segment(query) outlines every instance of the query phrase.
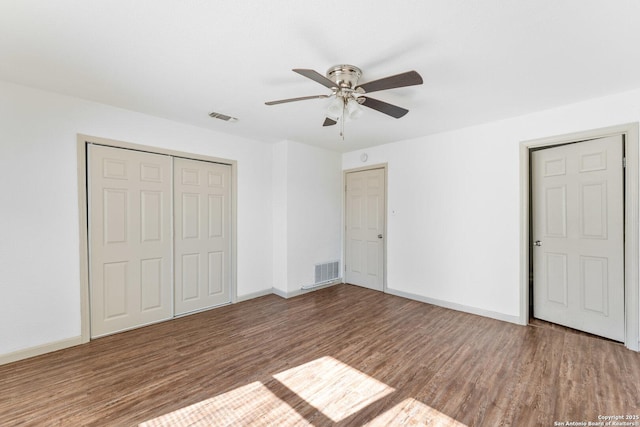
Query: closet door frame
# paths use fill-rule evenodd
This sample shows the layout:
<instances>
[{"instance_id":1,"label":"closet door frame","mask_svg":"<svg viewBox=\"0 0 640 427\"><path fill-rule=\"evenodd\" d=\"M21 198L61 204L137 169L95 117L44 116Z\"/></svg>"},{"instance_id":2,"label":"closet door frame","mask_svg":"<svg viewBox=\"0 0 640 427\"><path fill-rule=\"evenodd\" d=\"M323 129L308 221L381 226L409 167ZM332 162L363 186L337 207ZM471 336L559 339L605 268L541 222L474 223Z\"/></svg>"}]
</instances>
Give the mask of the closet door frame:
<instances>
[{"instance_id":1,"label":"closet door frame","mask_svg":"<svg viewBox=\"0 0 640 427\"><path fill-rule=\"evenodd\" d=\"M77 134L77 155L79 226L80 289L81 327L81 343L90 342L89 259L87 188L87 148L88 144L94 144L139 151L185 158L229 165L231 169L231 268L230 276L231 286L231 303L237 302L237 179L237 162L232 160L172 150L91 136Z\"/></svg>"}]
</instances>

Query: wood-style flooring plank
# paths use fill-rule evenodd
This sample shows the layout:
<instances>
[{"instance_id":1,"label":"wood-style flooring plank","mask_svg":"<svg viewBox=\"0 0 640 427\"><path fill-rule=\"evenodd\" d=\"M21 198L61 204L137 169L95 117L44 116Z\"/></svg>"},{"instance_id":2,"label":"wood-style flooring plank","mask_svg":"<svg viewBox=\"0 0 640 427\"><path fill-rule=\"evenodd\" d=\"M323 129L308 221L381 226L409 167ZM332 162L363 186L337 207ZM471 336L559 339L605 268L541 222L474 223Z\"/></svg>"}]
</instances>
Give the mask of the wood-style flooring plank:
<instances>
[{"instance_id":1,"label":"wood-style flooring plank","mask_svg":"<svg viewBox=\"0 0 640 427\"><path fill-rule=\"evenodd\" d=\"M556 421L598 422L598 415L640 415L640 355L610 341L558 327L548 327L536 321L533 326L520 326L429 305L349 285L337 285L287 300L271 295L103 338L82 345L0 367L0 426L136 426L286 425L347 426L358 425L553 426Z\"/></svg>"}]
</instances>

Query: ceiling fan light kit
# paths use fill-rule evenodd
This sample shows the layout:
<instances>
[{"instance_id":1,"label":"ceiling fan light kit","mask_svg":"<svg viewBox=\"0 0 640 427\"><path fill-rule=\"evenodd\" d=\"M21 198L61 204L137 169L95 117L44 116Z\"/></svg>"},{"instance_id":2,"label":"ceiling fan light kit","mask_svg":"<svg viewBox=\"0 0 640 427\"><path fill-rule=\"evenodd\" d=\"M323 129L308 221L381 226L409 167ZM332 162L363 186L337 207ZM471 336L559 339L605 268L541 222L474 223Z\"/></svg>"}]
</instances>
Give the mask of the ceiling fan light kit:
<instances>
[{"instance_id":1,"label":"ceiling fan light kit","mask_svg":"<svg viewBox=\"0 0 640 427\"><path fill-rule=\"evenodd\" d=\"M327 109L327 116L336 120L341 117L344 107L344 100L339 97L335 97L329 102Z\"/></svg>"},{"instance_id":2,"label":"ceiling fan light kit","mask_svg":"<svg viewBox=\"0 0 640 427\"><path fill-rule=\"evenodd\" d=\"M331 95L319 95L300 97L266 102L265 105L271 105L313 99L333 98L327 107L326 116L323 126L331 126L341 122L341 130L340 134L344 140L344 123L346 119L354 120L362 116L364 112L362 105L396 118L404 116L409 110L366 96L367 93L395 88L422 84L423 80L415 70L395 75L358 85L362 72L357 66L343 64L334 66L328 69L325 76L311 69L293 69L293 71L319 83L331 90Z\"/></svg>"},{"instance_id":3,"label":"ceiling fan light kit","mask_svg":"<svg viewBox=\"0 0 640 427\"><path fill-rule=\"evenodd\" d=\"M364 114L364 111L359 102L355 99L349 99L346 106L347 113L347 117L352 120L356 120Z\"/></svg>"}]
</instances>

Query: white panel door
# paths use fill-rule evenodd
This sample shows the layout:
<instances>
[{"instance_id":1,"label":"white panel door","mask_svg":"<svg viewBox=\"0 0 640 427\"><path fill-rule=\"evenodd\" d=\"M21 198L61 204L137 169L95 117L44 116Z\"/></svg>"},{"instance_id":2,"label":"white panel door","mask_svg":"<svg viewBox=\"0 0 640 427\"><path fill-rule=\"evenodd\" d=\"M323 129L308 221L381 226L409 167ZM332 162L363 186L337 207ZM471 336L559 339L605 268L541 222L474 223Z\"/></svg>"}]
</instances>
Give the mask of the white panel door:
<instances>
[{"instance_id":1,"label":"white panel door","mask_svg":"<svg viewBox=\"0 0 640 427\"><path fill-rule=\"evenodd\" d=\"M345 265L346 271L345 278L346 282L376 290L382 291L384 283L384 244L385 212L385 169L373 169L364 171L346 173L346 260Z\"/></svg>"},{"instance_id":2,"label":"white panel door","mask_svg":"<svg viewBox=\"0 0 640 427\"><path fill-rule=\"evenodd\" d=\"M532 156L532 188L534 296L534 317L624 342L624 267L623 144L621 135L535 151Z\"/></svg>"},{"instance_id":3,"label":"white panel door","mask_svg":"<svg viewBox=\"0 0 640 427\"><path fill-rule=\"evenodd\" d=\"M179 158L174 158L175 269L175 310L176 316L230 302L231 284L231 167L227 165Z\"/></svg>"},{"instance_id":4,"label":"white panel door","mask_svg":"<svg viewBox=\"0 0 640 427\"><path fill-rule=\"evenodd\" d=\"M171 159L167 156L89 144L89 208L91 337L97 337L171 318L173 314L172 293L171 192L172 184Z\"/></svg>"}]
</instances>

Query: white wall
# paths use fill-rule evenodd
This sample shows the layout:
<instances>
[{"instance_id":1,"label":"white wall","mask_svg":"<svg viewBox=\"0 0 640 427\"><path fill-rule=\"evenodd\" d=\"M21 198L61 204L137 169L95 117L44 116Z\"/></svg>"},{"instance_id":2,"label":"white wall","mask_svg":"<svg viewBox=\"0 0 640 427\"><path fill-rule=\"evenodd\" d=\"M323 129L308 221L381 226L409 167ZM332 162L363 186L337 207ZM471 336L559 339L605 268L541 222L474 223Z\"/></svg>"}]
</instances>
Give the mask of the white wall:
<instances>
[{"instance_id":1,"label":"white wall","mask_svg":"<svg viewBox=\"0 0 640 427\"><path fill-rule=\"evenodd\" d=\"M273 186L273 233L274 237L273 242L273 289L279 295L286 296L287 292L288 259L287 244L288 226L287 228L288 206L287 199L288 193L287 179L288 159L288 147L289 143L285 140L273 145Z\"/></svg>"},{"instance_id":2,"label":"white wall","mask_svg":"<svg viewBox=\"0 0 640 427\"><path fill-rule=\"evenodd\" d=\"M80 297L76 141L77 133L235 160L238 164L238 294L240 298L275 290L280 294L293 295L313 280L313 264L339 259L342 241L342 170L361 166L360 151L341 154L289 141L270 145L78 99L0 82L0 287L0 355L80 336ZM368 164L388 163L387 285L390 291L458 306L514 322L519 318L519 141L640 121L640 90L617 95L507 120L368 149Z\"/></svg>"},{"instance_id":3,"label":"white wall","mask_svg":"<svg viewBox=\"0 0 640 427\"><path fill-rule=\"evenodd\" d=\"M359 159L361 152L368 152L369 158L366 164L388 163L387 285L390 291L506 320L517 322L520 315L520 293L519 258L520 242L519 145L521 141L640 121L640 89L630 92L483 125L347 153L343 155L343 170L363 166Z\"/></svg>"},{"instance_id":4,"label":"white wall","mask_svg":"<svg viewBox=\"0 0 640 427\"><path fill-rule=\"evenodd\" d=\"M80 299L77 167L76 140L78 133L238 161L238 235L237 284L239 297L271 290L273 264L270 256L273 245L272 209L272 149L270 145L78 99L6 83L0 82L0 246L0 355L80 336Z\"/></svg>"},{"instance_id":5,"label":"white wall","mask_svg":"<svg viewBox=\"0 0 640 427\"><path fill-rule=\"evenodd\" d=\"M290 296L299 294L302 286L314 284L314 264L340 260L341 256L342 180L341 157L339 153L289 141L284 141L274 146L274 288L279 295ZM279 236L285 236L287 240L281 240Z\"/></svg>"}]
</instances>

